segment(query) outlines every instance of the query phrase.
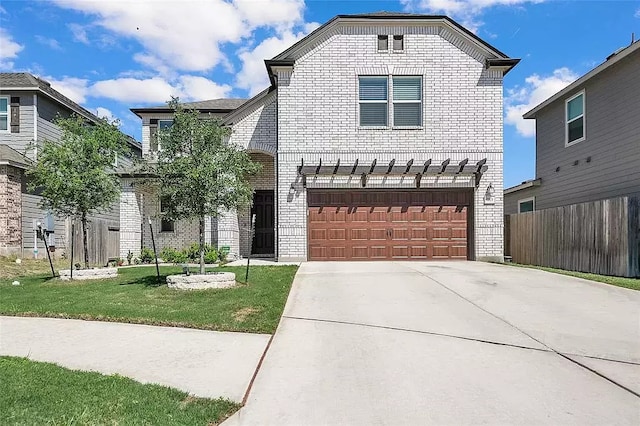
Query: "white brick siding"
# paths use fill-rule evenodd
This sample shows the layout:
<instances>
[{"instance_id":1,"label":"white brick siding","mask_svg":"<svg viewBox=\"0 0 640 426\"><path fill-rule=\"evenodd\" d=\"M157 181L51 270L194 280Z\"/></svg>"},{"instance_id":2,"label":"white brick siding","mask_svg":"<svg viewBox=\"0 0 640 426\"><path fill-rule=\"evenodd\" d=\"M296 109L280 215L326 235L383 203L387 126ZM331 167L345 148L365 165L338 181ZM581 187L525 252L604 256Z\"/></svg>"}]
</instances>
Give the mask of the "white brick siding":
<instances>
[{"instance_id":1,"label":"white brick siding","mask_svg":"<svg viewBox=\"0 0 640 426\"><path fill-rule=\"evenodd\" d=\"M322 159L324 164L335 164L338 158L346 165L358 159L364 165L375 159L382 164L395 158L399 165L412 158L423 161L431 157L435 163L451 158L452 163L468 157L471 164L487 157L488 168L475 194L475 254L477 258L502 258L502 77L501 72L485 70L483 56L477 48L451 32L426 26L422 28L386 27L346 27L325 40L315 49L296 60L293 72L283 71L278 73L278 256L282 258L307 258L306 213L306 192L295 170L302 157L308 165ZM358 75L423 75L423 128L408 130L388 128L372 129L359 128ZM405 34L405 53L377 53L376 34ZM494 190L494 205L484 205L483 197L490 182ZM388 181L384 187L405 187L406 183ZM393 117L393 104L389 108L389 118Z\"/></svg>"}]
</instances>

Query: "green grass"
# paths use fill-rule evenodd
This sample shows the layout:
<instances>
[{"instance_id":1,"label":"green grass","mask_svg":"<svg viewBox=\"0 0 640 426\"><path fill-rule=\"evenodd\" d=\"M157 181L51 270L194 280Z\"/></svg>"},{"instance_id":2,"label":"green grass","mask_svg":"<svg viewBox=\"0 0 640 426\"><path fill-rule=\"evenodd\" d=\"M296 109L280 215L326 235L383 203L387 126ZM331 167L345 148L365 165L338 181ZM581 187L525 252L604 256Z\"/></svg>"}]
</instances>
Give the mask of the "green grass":
<instances>
[{"instance_id":1,"label":"green grass","mask_svg":"<svg viewBox=\"0 0 640 426\"><path fill-rule=\"evenodd\" d=\"M561 274L608 284L634 290L640 290L640 279L610 276L564 270L553 268L540 266L511 263L505 263L505 265L537 269L549 272Z\"/></svg>"},{"instance_id":2,"label":"green grass","mask_svg":"<svg viewBox=\"0 0 640 426\"><path fill-rule=\"evenodd\" d=\"M0 424L5 425L201 425L217 425L238 409L239 405L229 400L196 398L178 390L158 385L143 384L117 375L108 376L97 373L70 370L48 363L30 361L24 358L0 357Z\"/></svg>"},{"instance_id":3,"label":"green grass","mask_svg":"<svg viewBox=\"0 0 640 426\"><path fill-rule=\"evenodd\" d=\"M154 266L119 268L119 276L115 279L65 282L42 275L19 278L21 285L12 286L13 278L0 280L0 314L24 316L38 316L124 322L187 327L213 330L264 333L274 333L280 318L297 268L293 266L255 266L250 269L249 282L230 289L218 290L184 291L169 289L165 284L157 285ZM245 280L245 267L222 267L215 270L235 272L239 281ZM160 267L162 283L167 275L182 272L181 267Z\"/></svg>"}]
</instances>

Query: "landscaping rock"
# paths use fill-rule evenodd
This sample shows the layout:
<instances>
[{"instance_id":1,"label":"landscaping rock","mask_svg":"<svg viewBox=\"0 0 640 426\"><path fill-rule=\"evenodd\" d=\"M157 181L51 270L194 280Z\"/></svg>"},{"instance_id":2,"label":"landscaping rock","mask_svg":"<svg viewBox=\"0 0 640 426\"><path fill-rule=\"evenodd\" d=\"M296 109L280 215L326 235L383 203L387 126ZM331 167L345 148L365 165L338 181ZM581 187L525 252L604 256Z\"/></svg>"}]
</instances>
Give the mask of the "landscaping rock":
<instances>
[{"instance_id":1,"label":"landscaping rock","mask_svg":"<svg viewBox=\"0 0 640 426\"><path fill-rule=\"evenodd\" d=\"M236 285L235 274L230 272L212 272L207 274L175 275L167 276L167 283L168 287L183 290L194 290L218 288L229 288Z\"/></svg>"},{"instance_id":2,"label":"landscaping rock","mask_svg":"<svg viewBox=\"0 0 640 426\"><path fill-rule=\"evenodd\" d=\"M117 268L94 268L96 269L91 269L73 270L73 279L83 280L94 279L106 279L113 278L117 277L118 272ZM59 272L61 280L71 280L71 270L60 270Z\"/></svg>"}]
</instances>

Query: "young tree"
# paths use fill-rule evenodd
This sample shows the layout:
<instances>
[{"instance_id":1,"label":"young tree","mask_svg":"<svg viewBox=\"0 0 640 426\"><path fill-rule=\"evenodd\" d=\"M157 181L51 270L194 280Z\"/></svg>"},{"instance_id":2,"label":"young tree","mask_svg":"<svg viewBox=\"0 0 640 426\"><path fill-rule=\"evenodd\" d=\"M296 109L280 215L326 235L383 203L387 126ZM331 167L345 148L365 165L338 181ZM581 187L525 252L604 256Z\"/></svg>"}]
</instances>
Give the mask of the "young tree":
<instances>
[{"instance_id":1,"label":"young tree","mask_svg":"<svg viewBox=\"0 0 640 426\"><path fill-rule=\"evenodd\" d=\"M89 124L81 117L74 115L67 118L58 118L56 122L62 133L59 141L46 141L40 146L36 163L27 173L30 179L28 187L31 191L38 189L42 197L41 206L60 216L72 217L81 220L83 236L85 269L88 267L89 260L87 242L87 219L90 214L108 210L118 198L120 190L119 178L110 172L115 156L125 154L128 150L125 135L120 132L116 124L104 119L94 124Z\"/></svg>"},{"instance_id":2,"label":"young tree","mask_svg":"<svg viewBox=\"0 0 640 426\"><path fill-rule=\"evenodd\" d=\"M205 274L204 260L205 240L205 216L216 217L224 211L237 209L251 204L253 191L246 177L259 172L260 165L252 161L247 153L241 147L228 143L227 136L231 133L227 127L223 127L216 117L201 117L198 111L184 109L180 104L178 99L174 98L168 104L175 112L172 126L160 132L158 136L160 149L156 163L150 165L154 172L161 197L168 201L163 217L172 220L189 219L198 219L199 223L200 273Z\"/></svg>"}]
</instances>

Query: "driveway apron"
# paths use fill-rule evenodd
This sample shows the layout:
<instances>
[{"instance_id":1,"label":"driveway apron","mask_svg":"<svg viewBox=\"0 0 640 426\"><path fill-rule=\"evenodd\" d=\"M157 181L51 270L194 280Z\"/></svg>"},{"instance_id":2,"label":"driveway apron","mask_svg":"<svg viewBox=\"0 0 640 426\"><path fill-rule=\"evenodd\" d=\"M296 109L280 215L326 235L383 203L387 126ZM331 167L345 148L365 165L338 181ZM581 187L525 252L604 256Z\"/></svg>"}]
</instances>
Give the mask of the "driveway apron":
<instances>
[{"instance_id":1,"label":"driveway apron","mask_svg":"<svg viewBox=\"0 0 640 426\"><path fill-rule=\"evenodd\" d=\"M407 425L430 424L625 424L640 425L640 292L535 270L475 262L387 262L367 263L345 262L304 263L298 272L279 327L252 386L245 406L224 425Z\"/></svg>"}]
</instances>

